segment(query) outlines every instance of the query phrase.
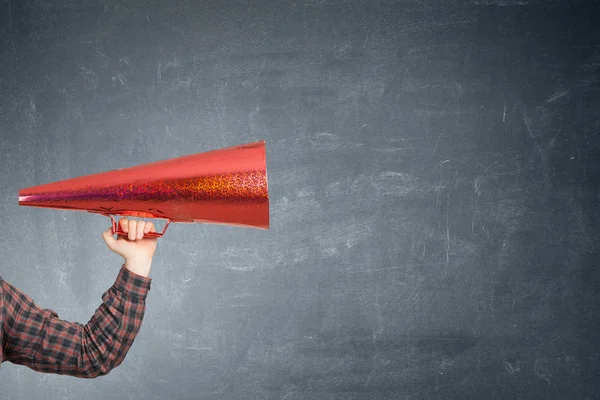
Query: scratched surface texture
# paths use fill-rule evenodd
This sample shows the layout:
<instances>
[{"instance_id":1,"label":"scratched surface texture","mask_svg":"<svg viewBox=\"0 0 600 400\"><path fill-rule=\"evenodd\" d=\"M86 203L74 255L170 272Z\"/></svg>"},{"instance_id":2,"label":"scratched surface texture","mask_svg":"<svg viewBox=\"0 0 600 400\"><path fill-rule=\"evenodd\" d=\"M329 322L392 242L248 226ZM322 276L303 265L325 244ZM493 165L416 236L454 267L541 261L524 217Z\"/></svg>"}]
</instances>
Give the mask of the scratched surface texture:
<instances>
[{"instance_id":1,"label":"scratched surface texture","mask_svg":"<svg viewBox=\"0 0 600 400\"><path fill-rule=\"evenodd\" d=\"M211 225L174 224L158 244L145 323L125 362L106 376L91 380L42 374L4 362L0 372L0 396L4 399L320 399L598 399L600 395L600 277L599 260L600 75L600 16L594 3L522 0L434 1L199 1L195 0L95 1L0 0L1 255L0 275L67 320L86 323L117 274L121 259L107 249L100 236L110 219L87 213L18 207L19 188L265 139L267 144L272 223L269 231Z\"/></svg>"}]
</instances>

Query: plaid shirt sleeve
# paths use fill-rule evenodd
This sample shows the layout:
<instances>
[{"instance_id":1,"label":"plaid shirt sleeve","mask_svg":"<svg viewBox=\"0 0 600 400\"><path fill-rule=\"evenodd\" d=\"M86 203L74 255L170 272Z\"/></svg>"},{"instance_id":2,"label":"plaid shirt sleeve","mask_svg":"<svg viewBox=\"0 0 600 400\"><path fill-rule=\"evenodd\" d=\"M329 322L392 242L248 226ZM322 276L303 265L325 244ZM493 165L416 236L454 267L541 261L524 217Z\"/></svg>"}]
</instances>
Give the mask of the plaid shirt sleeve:
<instances>
[{"instance_id":1,"label":"plaid shirt sleeve","mask_svg":"<svg viewBox=\"0 0 600 400\"><path fill-rule=\"evenodd\" d=\"M4 314L0 317L2 344L2 360L26 366L37 371L86 378L92 378L107 374L114 368L121 364L141 327L145 309L145 299L150 288L151 279L140 276L126 269L123 264L113 286L102 295L102 303L86 325L61 320L53 310L39 308L31 298L7 282L0 280L0 311Z\"/></svg>"}]
</instances>

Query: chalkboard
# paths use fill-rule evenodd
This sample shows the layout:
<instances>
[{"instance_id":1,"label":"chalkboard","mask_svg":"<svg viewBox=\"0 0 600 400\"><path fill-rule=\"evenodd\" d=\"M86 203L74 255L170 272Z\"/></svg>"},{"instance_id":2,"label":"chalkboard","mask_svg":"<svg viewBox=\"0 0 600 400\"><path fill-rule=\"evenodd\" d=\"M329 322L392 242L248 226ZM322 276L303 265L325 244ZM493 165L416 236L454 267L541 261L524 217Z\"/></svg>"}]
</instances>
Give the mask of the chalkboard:
<instances>
[{"instance_id":1,"label":"chalkboard","mask_svg":"<svg viewBox=\"0 0 600 400\"><path fill-rule=\"evenodd\" d=\"M599 260L600 133L600 9L592 2L513 0L409 1L359 0L196 1L88 1L0 0L0 102L2 233L0 275L64 319L86 323L117 275L122 260L103 243L100 233L109 226L109 218L82 212L18 207L17 195L20 188L266 139L272 226L268 231L206 224L172 224L157 246L144 326L124 362L108 375L91 380L39 373L5 362L0 373L0 397L10 399L347 399L597 399L600 395L600 277Z\"/></svg>"}]
</instances>

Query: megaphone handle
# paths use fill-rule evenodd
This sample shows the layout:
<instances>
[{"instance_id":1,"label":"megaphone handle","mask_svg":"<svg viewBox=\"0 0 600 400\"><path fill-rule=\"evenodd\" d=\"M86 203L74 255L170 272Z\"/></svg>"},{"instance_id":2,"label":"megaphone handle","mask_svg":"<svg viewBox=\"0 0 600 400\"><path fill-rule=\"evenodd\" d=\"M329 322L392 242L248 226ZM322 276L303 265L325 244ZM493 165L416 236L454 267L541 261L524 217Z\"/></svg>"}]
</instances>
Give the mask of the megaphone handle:
<instances>
[{"instance_id":1,"label":"megaphone handle","mask_svg":"<svg viewBox=\"0 0 600 400\"><path fill-rule=\"evenodd\" d=\"M170 220L167 220L166 224L161 233L155 232L149 232L144 234L143 238L159 238L163 236L169 226ZM112 226L112 230L113 234L116 234L122 236L128 236L128 233L127 233L123 231L118 227L116 222L113 216L111 215L110 215Z\"/></svg>"}]
</instances>

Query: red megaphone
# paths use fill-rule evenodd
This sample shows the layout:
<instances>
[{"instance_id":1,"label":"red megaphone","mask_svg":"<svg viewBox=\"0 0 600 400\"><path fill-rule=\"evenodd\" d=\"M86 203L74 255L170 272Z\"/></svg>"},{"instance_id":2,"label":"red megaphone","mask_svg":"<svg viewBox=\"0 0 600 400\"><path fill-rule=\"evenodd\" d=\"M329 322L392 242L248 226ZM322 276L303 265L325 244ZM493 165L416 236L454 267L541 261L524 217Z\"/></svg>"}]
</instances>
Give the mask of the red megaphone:
<instances>
[{"instance_id":1,"label":"red megaphone","mask_svg":"<svg viewBox=\"0 0 600 400\"><path fill-rule=\"evenodd\" d=\"M102 214L111 218L113 233L126 236L116 225L113 215L166 219L167 223L161 233L149 232L144 237L162 237L170 222L189 223L213 223L269 229L269 207L265 141L253 143L115 170L70 179L19 190L19 205L74 210Z\"/></svg>"}]
</instances>

